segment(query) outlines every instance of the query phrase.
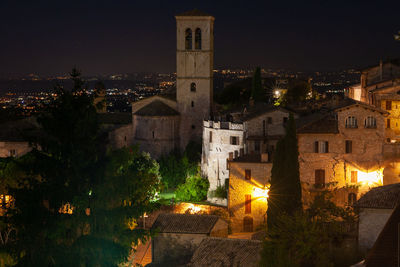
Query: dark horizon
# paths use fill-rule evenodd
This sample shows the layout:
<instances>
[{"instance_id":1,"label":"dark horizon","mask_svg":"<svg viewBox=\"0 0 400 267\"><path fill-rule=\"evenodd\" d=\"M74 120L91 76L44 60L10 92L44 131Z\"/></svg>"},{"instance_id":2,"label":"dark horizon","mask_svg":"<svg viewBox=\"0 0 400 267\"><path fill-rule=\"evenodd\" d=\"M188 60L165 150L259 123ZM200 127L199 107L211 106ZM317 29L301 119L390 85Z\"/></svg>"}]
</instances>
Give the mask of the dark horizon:
<instances>
[{"instance_id":1,"label":"dark horizon","mask_svg":"<svg viewBox=\"0 0 400 267\"><path fill-rule=\"evenodd\" d=\"M116 73L151 72L175 72L176 31L174 15L196 8L215 16L215 69L231 66L246 68L260 67L298 71L325 71L358 68L378 64L380 59L400 57L400 42L396 42L393 37L400 29L398 18L400 7L400 2L372 3L357 1L350 3L343 1L330 1L322 3L302 3L291 1L277 3L273 2L252 1L252 5L243 1L234 2L222 0L215 3L211 1L175 1L171 3L160 1L126 1L122 0L110 1L51 1L29 2L22 5L14 1L6 0L0 4L0 33L3 38L0 44L0 74L21 74L34 73L42 75L49 75L69 72L73 66L77 66L86 75L102 75Z\"/></svg>"}]
</instances>

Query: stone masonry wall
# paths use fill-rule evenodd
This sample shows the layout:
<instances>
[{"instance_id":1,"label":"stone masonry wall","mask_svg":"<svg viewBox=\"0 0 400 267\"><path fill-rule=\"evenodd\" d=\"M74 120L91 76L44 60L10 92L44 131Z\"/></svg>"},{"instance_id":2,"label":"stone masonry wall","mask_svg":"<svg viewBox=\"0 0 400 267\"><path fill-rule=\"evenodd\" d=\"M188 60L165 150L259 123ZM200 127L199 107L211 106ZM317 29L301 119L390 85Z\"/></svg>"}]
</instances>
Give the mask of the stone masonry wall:
<instances>
[{"instance_id":1,"label":"stone masonry wall","mask_svg":"<svg viewBox=\"0 0 400 267\"><path fill-rule=\"evenodd\" d=\"M230 162L229 194L228 197L228 209L231 214L231 228L233 233L238 232L243 232L243 221L245 217L251 217L253 220L253 231L266 222L267 199L261 190L264 189L270 179L272 164L268 163ZM245 194L251 194L251 213L245 214ZM245 169L251 170L251 180L245 180Z\"/></svg>"},{"instance_id":2,"label":"stone masonry wall","mask_svg":"<svg viewBox=\"0 0 400 267\"><path fill-rule=\"evenodd\" d=\"M9 142L5 141L7 142L0 142L0 157L5 158L5 157L14 156L14 155L11 154L15 151L15 155L17 157L22 156L32 150L32 148L30 147L28 142Z\"/></svg>"},{"instance_id":3,"label":"stone masonry wall","mask_svg":"<svg viewBox=\"0 0 400 267\"><path fill-rule=\"evenodd\" d=\"M351 184L351 171L357 171L359 178L366 173L377 171L379 176L384 166L382 152L384 141L384 118L382 114L366 108L353 106L347 109L343 109L337 113L339 134L298 134L300 174L300 178L302 182L308 184L311 189L315 183L315 170L320 169L325 170L325 183L337 182L337 187L343 187L353 185L361 185L359 193L367 192L370 186L376 186L382 184L375 184L371 185L357 183ZM314 153L314 141L329 141L329 153ZM349 116L356 116L358 123L358 128L345 128L345 119ZM375 116L378 128L364 128L364 121L367 116ZM352 153L346 154L345 151L346 145L346 140L352 140Z\"/></svg>"}]
</instances>

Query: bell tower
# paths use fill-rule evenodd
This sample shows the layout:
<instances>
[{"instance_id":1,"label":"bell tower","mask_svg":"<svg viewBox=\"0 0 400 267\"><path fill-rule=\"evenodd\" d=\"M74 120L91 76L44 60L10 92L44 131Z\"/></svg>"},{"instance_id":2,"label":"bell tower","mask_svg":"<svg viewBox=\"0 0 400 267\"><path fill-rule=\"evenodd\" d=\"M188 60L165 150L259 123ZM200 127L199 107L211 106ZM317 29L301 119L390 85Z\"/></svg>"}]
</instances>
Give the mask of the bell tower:
<instances>
[{"instance_id":1,"label":"bell tower","mask_svg":"<svg viewBox=\"0 0 400 267\"><path fill-rule=\"evenodd\" d=\"M182 151L190 141L194 141L201 142L203 121L204 119L209 117L212 106L213 96L213 54L214 50L213 41L213 31L214 17L195 9L176 16L177 28L177 76L176 80L177 96L177 106L181 115L180 130L180 141Z\"/></svg>"}]
</instances>

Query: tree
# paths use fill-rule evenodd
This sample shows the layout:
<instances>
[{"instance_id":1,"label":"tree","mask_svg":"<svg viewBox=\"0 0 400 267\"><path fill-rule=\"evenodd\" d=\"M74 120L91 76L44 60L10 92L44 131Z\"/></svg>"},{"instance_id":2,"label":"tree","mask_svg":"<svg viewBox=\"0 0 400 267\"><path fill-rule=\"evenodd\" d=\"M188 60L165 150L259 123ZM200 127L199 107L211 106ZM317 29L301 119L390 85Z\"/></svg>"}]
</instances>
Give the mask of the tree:
<instances>
[{"instance_id":1,"label":"tree","mask_svg":"<svg viewBox=\"0 0 400 267\"><path fill-rule=\"evenodd\" d=\"M93 99L86 94L79 72L75 68L71 74L75 86L71 92L60 87L56 88L58 99L37 119L43 130L43 137L31 141L37 146L33 151L14 161L20 173L17 184L10 184L7 190L15 199L14 204L1 219L17 229L16 241L7 248L18 260L18 266L116 266L126 258L131 248L131 243L149 234L143 230L135 229L135 222L144 212L148 212L155 208L154 197L159 188L158 164L147 155L139 153L137 147L107 152L104 145L105 141L98 124Z\"/></svg>"},{"instance_id":2,"label":"tree","mask_svg":"<svg viewBox=\"0 0 400 267\"><path fill-rule=\"evenodd\" d=\"M349 207L344 208L336 206L331 200L332 196L331 192L325 191L317 195L309 208L304 212L298 211L291 215L284 213L277 217L274 228L268 230L261 255L261 266L277 267L284 266L304 267L319 266L348 266L359 261L361 256L355 247L349 247L343 242L348 236L352 229L347 226L354 226L356 219L353 210Z\"/></svg>"},{"instance_id":3,"label":"tree","mask_svg":"<svg viewBox=\"0 0 400 267\"><path fill-rule=\"evenodd\" d=\"M273 228L278 217L281 213L292 215L302 209L301 196L301 189L298 158L298 149L295 124L293 114L290 114L288 122L286 126L286 134L280 141L279 139L273 158L273 166L271 172L271 183L268 203L267 218L268 228Z\"/></svg>"},{"instance_id":4,"label":"tree","mask_svg":"<svg viewBox=\"0 0 400 267\"><path fill-rule=\"evenodd\" d=\"M288 89L288 90L285 96L286 98L286 102L292 104L297 104L301 102L306 100L308 98L311 91L311 86L309 82L305 81L297 80L293 80L295 81L290 82Z\"/></svg>"},{"instance_id":5,"label":"tree","mask_svg":"<svg viewBox=\"0 0 400 267\"><path fill-rule=\"evenodd\" d=\"M265 100L265 93L262 84L261 75L261 71L260 67L257 67L255 70L253 75L252 86L251 96L254 101L257 102L264 102Z\"/></svg>"}]
</instances>

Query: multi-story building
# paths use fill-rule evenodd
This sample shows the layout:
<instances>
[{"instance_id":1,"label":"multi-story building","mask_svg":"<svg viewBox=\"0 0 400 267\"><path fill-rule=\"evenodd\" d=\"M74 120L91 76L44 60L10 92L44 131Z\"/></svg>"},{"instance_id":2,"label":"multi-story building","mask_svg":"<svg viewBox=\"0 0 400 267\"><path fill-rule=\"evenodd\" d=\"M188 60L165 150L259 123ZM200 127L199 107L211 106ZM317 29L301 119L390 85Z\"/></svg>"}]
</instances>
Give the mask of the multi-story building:
<instances>
[{"instance_id":1,"label":"multi-story building","mask_svg":"<svg viewBox=\"0 0 400 267\"><path fill-rule=\"evenodd\" d=\"M303 187L303 203L307 204L314 192L328 188L335 189L335 202L340 205L353 204L360 194L364 193L372 187L378 186L384 183L383 173L386 163L384 159L383 150L385 139L385 117L389 114L382 109L350 99L344 99L332 107L328 112L316 114L298 120L298 130L297 130L299 153L300 179Z\"/></svg>"},{"instance_id":2,"label":"multi-story building","mask_svg":"<svg viewBox=\"0 0 400 267\"><path fill-rule=\"evenodd\" d=\"M248 154L263 156L267 161L271 160L277 142L284 133L284 125L288 119L290 112L282 108L260 104L246 108L240 112L231 112L218 117L216 116L214 120L205 120L203 126L203 142L201 169L203 175L209 179L210 183L210 193L219 186L228 185L229 173L229 169L228 162ZM220 118L226 118L224 121Z\"/></svg>"}]
</instances>

